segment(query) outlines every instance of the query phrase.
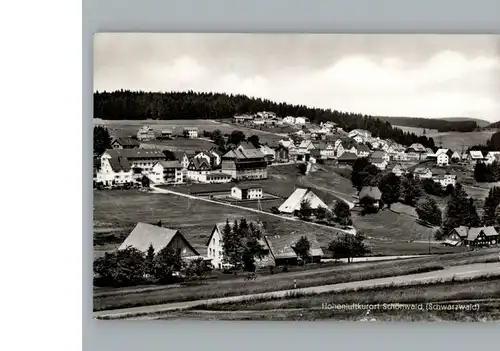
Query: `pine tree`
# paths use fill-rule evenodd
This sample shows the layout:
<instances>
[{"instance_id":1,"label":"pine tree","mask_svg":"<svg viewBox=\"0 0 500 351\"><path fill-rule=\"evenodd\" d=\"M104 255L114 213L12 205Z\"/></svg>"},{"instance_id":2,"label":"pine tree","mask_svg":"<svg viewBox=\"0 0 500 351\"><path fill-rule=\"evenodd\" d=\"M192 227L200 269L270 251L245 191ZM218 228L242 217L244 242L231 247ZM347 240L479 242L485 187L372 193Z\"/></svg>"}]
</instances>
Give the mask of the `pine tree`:
<instances>
[{"instance_id":1,"label":"pine tree","mask_svg":"<svg viewBox=\"0 0 500 351\"><path fill-rule=\"evenodd\" d=\"M467 222L470 227L476 227L480 226L480 220L475 206L474 201L472 198L468 198L467 205L467 213L466 224Z\"/></svg>"},{"instance_id":2,"label":"pine tree","mask_svg":"<svg viewBox=\"0 0 500 351\"><path fill-rule=\"evenodd\" d=\"M152 244L150 244L147 251L145 261L145 266L146 274L151 275L155 274L154 273L154 262L155 252L154 248Z\"/></svg>"},{"instance_id":3,"label":"pine tree","mask_svg":"<svg viewBox=\"0 0 500 351\"><path fill-rule=\"evenodd\" d=\"M422 190L419 185L418 181L413 178L408 177L404 177L401 183L401 190L404 204L411 206L415 206L421 195L422 197Z\"/></svg>"},{"instance_id":4,"label":"pine tree","mask_svg":"<svg viewBox=\"0 0 500 351\"><path fill-rule=\"evenodd\" d=\"M466 226L470 226L469 221L471 217L471 208L469 203L467 194L460 183L457 183L448 201L445 218L443 225L443 231L444 235L448 235L451 230L462 225Z\"/></svg>"},{"instance_id":5,"label":"pine tree","mask_svg":"<svg viewBox=\"0 0 500 351\"><path fill-rule=\"evenodd\" d=\"M495 225L496 220L495 215L495 211L499 204L500 206L500 187L494 187L489 190L488 195L485 200L483 209L484 209L482 221L485 226Z\"/></svg>"},{"instance_id":6,"label":"pine tree","mask_svg":"<svg viewBox=\"0 0 500 351\"><path fill-rule=\"evenodd\" d=\"M418 202L416 207L416 211L418 215L420 220L429 223L433 225L440 226L442 222L442 213L434 199L430 197L426 197Z\"/></svg>"}]
</instances>

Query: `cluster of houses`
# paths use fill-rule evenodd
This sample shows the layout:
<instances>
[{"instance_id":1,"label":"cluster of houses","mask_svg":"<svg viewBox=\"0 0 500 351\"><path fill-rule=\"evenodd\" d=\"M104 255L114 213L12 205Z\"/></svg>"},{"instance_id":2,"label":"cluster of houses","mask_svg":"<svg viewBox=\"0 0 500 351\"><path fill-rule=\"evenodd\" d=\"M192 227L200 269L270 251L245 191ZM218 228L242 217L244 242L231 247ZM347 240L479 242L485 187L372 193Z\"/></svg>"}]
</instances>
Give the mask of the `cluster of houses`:
<instances>
[{"instance_id":1,"label":"cluster of houses","mask_svg":"<svg viewBox=\"0 0 500 351\"><path fill-rule=\"evenodd\" d=\"M208 234L208 238L206 242L206 255L204 256L199 253L179 230L164 227L160 221L156 224L152 224L139 222L120 246L117 250L122 250L131 247L135 248L142 252L146 253L151 244L156 253L166 247L171 248L179 252L182 258L187 261L200 258L212 264L215 269L221 269L226 268L230 265L224 263L223 247L225 222L215 223ZM262 222L248 222L260 231L262 235L259 244L268 252L265 256L257 259L255 263L257 267L261 267L291 265L296 265L300 259L294 248L299 239L304 235L310 243L309 256L313 263L320 261L324 254L315 235L311 233L304 234L270 235L267 233ZM233 223L229 222L232 230Z\"/></svg>"},{"instance_id":2,"label":"cluster of houses","mask_svg":"<svg viewBox=\"0 0 500 351\"><path fill-rule=\"evenodd\" d=\"M445 245L454 246L461 246L484 247L498 245L500 239L500 235L494 226L472 227L461 226L453 229L444 242Z\"/></svg>"},{"instance_id":3,"label":"cluster of houses","mask_svg":"<svg viewBox=\"0 0 500 351\"><path fill-rule=\"evenodd\" d=\"M136 139L141 142L155 140L159 138L162 139L168 139L174 137L180 137L199 138L199 131L198 127L191 126L176 130L168 129L163 129L159 132L155 131L151 126L147 125L142 125L138 130L136 134Z\"/></svg>"}]
</instances>

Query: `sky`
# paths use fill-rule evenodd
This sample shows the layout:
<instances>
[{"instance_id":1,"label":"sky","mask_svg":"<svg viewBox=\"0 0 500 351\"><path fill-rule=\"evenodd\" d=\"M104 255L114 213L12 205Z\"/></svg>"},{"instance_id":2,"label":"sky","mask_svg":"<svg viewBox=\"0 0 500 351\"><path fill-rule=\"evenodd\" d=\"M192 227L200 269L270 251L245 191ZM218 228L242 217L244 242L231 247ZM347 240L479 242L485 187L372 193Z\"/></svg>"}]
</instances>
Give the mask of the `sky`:
<instances>
[{"instance_id":1,"label":"sky","mask_svg":"<svg viewBox=\"0 0 500 351\"><path fill-rule=\"evenodd\" d=\"M265 98L275 101L381 116L425 117L429 118L448 117L474 117L494 122L500 120L500 35L369 35L347 34L224 34L98 33L94 39L94 91L110 91L122 89L150 91L201 91L223 92Z\"/></svg>"}]
</instances>

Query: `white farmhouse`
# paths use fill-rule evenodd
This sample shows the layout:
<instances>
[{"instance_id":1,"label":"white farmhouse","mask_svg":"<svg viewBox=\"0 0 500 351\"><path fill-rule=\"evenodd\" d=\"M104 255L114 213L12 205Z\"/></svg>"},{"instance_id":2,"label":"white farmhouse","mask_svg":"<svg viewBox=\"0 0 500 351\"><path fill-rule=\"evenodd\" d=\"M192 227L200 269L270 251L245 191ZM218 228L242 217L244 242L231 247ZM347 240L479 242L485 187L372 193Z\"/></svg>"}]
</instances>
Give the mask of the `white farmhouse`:
<instances>
[{"instance_id":1,"label":"white farmhouse","mask_svg":"<svg viewBox=\"0 0 500 351\"><path fill-rule=\"evenodd\" d=\"M182 170L182 164L178 161L167 161L163 160L159 161L154 165L150 174L150 178L154 183L161 184L180 184L184 182L184 173Z\"/></svg>"},{"instance_id":2,"label":"white farmhouse","mask_svg":"<svg viewBox=\"0 0 500 351\"><path fill-rule=\"evenodd\" d=\"M453 174L447 174L449 173L442 175L437 175L432 177L432 178L434 181L434 182L438 183L444 188L445 188L449 185L455 186L456 184L457 176Z\"/></svg>"},{"instance_id":3,"label":"white farmhouse","mask_svg":"<svg viewBox=\"0 0 500 351\"><path fill-rule=\"evenodd\" d=\"M231 197L235 198L239 200L244 200L261 199L263 196L263 191L262 186L249 184L250 185L235 185L231 190Z\"/></svg>"},{"instance_id":4,"label":"white farmhouse","mask_svg":"<svg viewBox=\"0 0 500 351\"><path fill-rule=\"evenodd\" d=\"M198 128L196 127L185 127L184 129L184 133L186 133L189 138L198 138Z\"/></svg>"},{"instance_id":5,"label":"white farmhouse","mask_svg":"<svg viewBox=\"0 0 500 351\"><path fill-rule=\"evenodd\" d=\"M295 117L291 116L287 116L283 118L283 123L290 124L295 124Z\"/></svg>"},{"instance_id":6,"label":"white farmhouse","mask_svg":"<svg viewBox=\"0 0 500 351\"><path fill-rule=\"evenodd\" d=\"M311 209L316 209L320 207L327 208L329 207L315 194L309 189L301 188L297 188L286 200L279 208L280 213L292 214L301 209L301 202L304 200L308 200L310 203Z\"/></svg>"},{"instance_id":7,"label":"white farmhouse","mask_svg":"<svg viewBox=\"0 0 500 351\"><path fill-rule=\"evenodd\" d=\"M436 155L436 164L439 166L448 166L450 162L450 155L451 151L448 149L438 149L435 155Z\"/></svg>"},{"instance_id":8,"label":"white farmhouse","mask_svg":"<svg viewBox=\"0 0 500 351\"><path fill-rule=\"evenodd\" d=\"M304 117L297 117L295 120L295 124L297 124L302 125L310 122L308 118Z\"/></svg>"}]
</instances>

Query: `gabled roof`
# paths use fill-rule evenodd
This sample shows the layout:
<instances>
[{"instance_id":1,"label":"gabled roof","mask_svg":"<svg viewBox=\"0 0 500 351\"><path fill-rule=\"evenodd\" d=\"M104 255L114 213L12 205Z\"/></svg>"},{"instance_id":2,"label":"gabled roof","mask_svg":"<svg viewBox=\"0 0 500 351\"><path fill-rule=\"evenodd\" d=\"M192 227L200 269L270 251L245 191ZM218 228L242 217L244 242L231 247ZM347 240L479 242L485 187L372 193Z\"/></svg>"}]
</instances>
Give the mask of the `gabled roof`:
<instances>
[{"instance_id":1,"label":"gabled roof","mask_svg":"<svg viewBox=\"0 0 500 351\"><path fill-rule=\"evenodd\" d=\"M209 237L206 242L206 246L208 246L209 245L215 231L216 228L220 234L222 240L224 240L224 228L226 224L226 222L220 222L215 224ZM261 232L262 238L264 238L265 234L265 230L263 225L261 222L253 221L247 221L247 223L250 227L250 223ZM266 247L268 246L266 242L262 239L258 241L260 244L265 246ZM232 231L234 225L234 221L228 221L228 223ZM239 225L240 221L238 221Z\"/></svg>"},{"instance_id":2,"label":"gabled roof","mask_svg":"<svg viewBox=\"0 0 500 351\"><path fill-rule=\"evenodd\" d=\"M219 156L221 156L224 154L221 151L215 148L213 148L209 150L209 153L215 154Z\"/></svg>"},{"instance_id":3,"label":"gabled roof","mask_svg":"<svg viewBox=\"0 0 500 351\"><path fill-rule=\"evenodd\" d=\"M378 150L377 150L373 152L370 157L373 161L373 159L383 158L386 154L385 152Z\"/></svg>"},{"instance_id":4,"label":"gabled roof","mask_svg":"<svg viewBox=\"0 0 500 351\"><path fill-rule=\"evenodd\" d=\"M113 158L121 156L129 159L140 158L152 157L159 158L166 158L165 154L161 151L156 149L147 149L137 148L133 149L109 149L105 151Z\"/></svg>"},{"instance_id":5,"label":"gabled roof","mask_svg":"<svg viewBox=\"0 0 500 351\"><path fill-rule=\"evenodd\" d=\"M435 154L437 158L437 156L440 156L438 155L445 153L443 154L448 154L449 150L450 149L438 149Z\"/></svg>"},{"instance_id":6,"label":"gabled roof","mask_svg":"<svg viewBox=\"0 0 500 351\"><path fill-rule=\"evenodd\" d=\"M260 147L260 151L261 151L266 155L274 155L275 153L275 151L273 149L266 145L261 145Z\"/></svg>"},{"instance_id":7,"label":"gabled roof","mask_svg":"<svg viewBox=\"0 0 500 351\"><path fill-rule=\"evenodd\" d=\"M301 237L306 236L310 244L310 248L309 255L314 257L323 256L324 254L315 235L311 233L303 234L299 234L291 233L293 234L281 235L266 235L265 237L268 244L269 248L275 259L294 258L298 257L294 250L294 247Z\"/></svg>"},{"instance_id":8,"label":"gabled roof","mask_svg":"<svg viewBox=\"0 0 500 351\"><path fill-rule=\"evenodd\" d=\"M315 194L309 189L301 188L297 188L285 201L279 208L279 211L285 213L292 213L297 210L300 210L302 200L306 199L310 201L311 207L313 209L320 207L328 208L328 206Z\"/></svg>"},{"instance_id":9,"label":"gabled roof","mask_svg":"<svg viewBox=\"0 0 500 351\"><path fill-rule=\"evenodd\" d=\"M193 158L190 162L189 166L187 167L192 168L194 168L194 170L201 170L212 169L206 160L207 159L201 158Z\"/></svg>"},{"instance_id":10,"label":"gabled roof","mask_svg":"<svg viewBox=\"0 0 500 351\"><path fill-rule=\"evenodd\" d=\"M341 161L354 161L359 157L356 154L349 152L345 152L336 160Z\"/></svg>"},{"instance_id":11,"label":"gabled roof","mask_svg":"<svg viewBox=\"0 0 500 351\"><path fill-rule=\"evenodd\" d=\"M371 163L376 164L380 164L384 162L387 162L382 158L373 158L373 156L371 159Z\"/></svg>"},{"instance_id":12,"label":"gabled roof","mask_svg":"<svg viewBox=\"0 0 500 351\"><path fill-rule=\"evenodd\" d=\"M264 158L265 156L263 152L257 149L236 148L232 150L231 150L224 155L223 154L223 158L228 158L242 160L240 159L255 158Z\"/></svg>"},{"instance_id":13,"label":"gabled roof","mask_svg":"<svg viewBox=\"0 0 500 351\"><path fill-rule=\"evenodd\" d=\"M190 159L195 156L193 154L184 152L185 151L174 151L173 153L177 160L181 161L183 158L185 154L187 158Z\"/></svg>"},{"instance_id":14,"label":"gabled roof","mask_svg":"<svg viewBox=\"0 0 500 351\"><path fill-rule=\"evenodd\" d=\"M381 192L378 187L376 187L364 186L359 193L359 199L361 199L367 196L371 197L378 201L379 200L381 200Z\"/></svg>"},{"instance_id":15,"label":"gabled roof","mask_svg":"<svg viewBox=\"0 0 500 351\"><path fill-rule=\"evenodd\" d=\"M128 172L131 170L131 166L126 157L123 157L119 156L117 157L112 157L109 161L111 167L114 172L118 172L122 171L124 172Z\"/></svg>"},{"instance_id":16,"label":"gabled roof","mask_svg":"<svg viewBox=\"0 0 500 351\"><path fill-rule=\"evenodd\" d=\"M169 244L175 236L180 235L181 238L192 252L194 256L199 255L197 251L195 250L178 230L161 227L147 223L139 222L118 249L122 250L129 246L131 246L143 252L147 251L150 245L153 245L156 254L158 252Z\"/></svg>"},{"instance_id":17,"label":"gabled roof","mask_svg":"<svg viewBox=\"0 0 500 351\"><path fill-rule=\"evenodd\" d=\"M471 227L468 232L467 236L467 240L472 241L476 240L478 236L482 233L486 236L497 236L498 234L494 227L492 226L488 226L490 227Z\"/></svg>"},{"instance_id":18,"label":"gabled roof","mask_svg":"<svg viewBox=\"0 0 500 351\"><path fill-rule=\"evenodd\" d=\"M257 184L239 184L232 187L234 188L238 188L242 190L257 189L262 189L263 187L261 185Z\"/></svg>"},{"instance_id":19,"label":"gabled roof","mask_svg":"<svg viewBox=\"0 0 500 351\"><path fill-rule=\"evenodd\" d=\"M357 147L357 151L360 152L369 152L371 151L367 145L363 144L358 144Z\"/></svg>"},{"instance_id":20,"label":"gabled roof","mask_svg":"<svg viewBox=\"0 0 500 351\"><path fill-rule=\"evenodd\" d=\"M246 150L256 150L256 149L252 143L246 142L240 142L242 143L238 144L237 148L242 148Z\"/></svg>"},{"instance_id":21,"label":"gabled roof","mask_svg":"<svg viewBox=\"0 0 500 351\"><path fill-rule=\"evenodd\" d=\"M118 137L114 139L113 142L117 142L119 144L123 146L135 146L139 147L140 145L139 141L135 139L131 138L122 137Z\"/></svg>"},{"instance_id":22,"label":"gabled roof","mask_svg":"<svg viewBox=\"0 0 500 351\"><path fill-rule=\"evenodd\" d=\"M481 151L477 151L473 150L475 151L470 151L471 158L474 159L482 159L483 157L483 155Z\"/></svg>"},{"instance_id":23,"label":"gabled roof","mask_svg":"<svg viewBox=\"0 0 500 351\"><path fill-rule=\"evenodd\" d=\"M467 236L468 232L468 227L464 226L459 226L461 227L454 228L454 230L461 238L465 238Z\"/></svg>"}]
</instances>

